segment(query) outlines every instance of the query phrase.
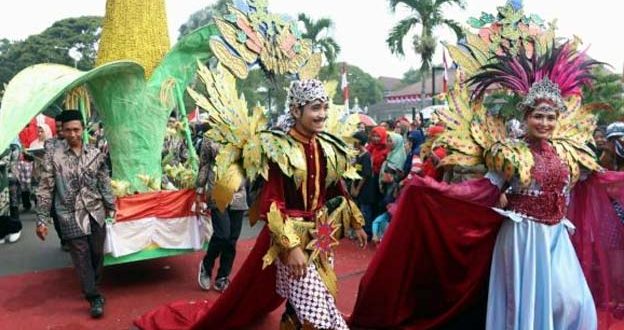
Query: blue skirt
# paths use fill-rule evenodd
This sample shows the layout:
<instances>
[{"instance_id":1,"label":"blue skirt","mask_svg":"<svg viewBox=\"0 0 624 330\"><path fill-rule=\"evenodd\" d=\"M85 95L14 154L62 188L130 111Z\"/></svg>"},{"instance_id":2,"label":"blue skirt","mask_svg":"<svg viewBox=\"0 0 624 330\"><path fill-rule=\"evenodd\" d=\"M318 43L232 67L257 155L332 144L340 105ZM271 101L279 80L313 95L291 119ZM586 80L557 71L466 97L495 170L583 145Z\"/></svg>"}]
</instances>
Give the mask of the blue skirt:
<instances>
[{"instance_id":1,"label":"blue skirt","mask_svg":"<svg viewBox=\"0 0 624 330\"><path fill-rule=\"evenodd\" d=\"M597 317L594 302L569 236L568 229L574 229L573 225L567 220L552 226L539 223L514 213L496 210L509 217L501 226L494 249L489 285L486 328L493 330L512 329L541 330L568 329L591 330L597 328Z\"/></svg>"}]
</instances>

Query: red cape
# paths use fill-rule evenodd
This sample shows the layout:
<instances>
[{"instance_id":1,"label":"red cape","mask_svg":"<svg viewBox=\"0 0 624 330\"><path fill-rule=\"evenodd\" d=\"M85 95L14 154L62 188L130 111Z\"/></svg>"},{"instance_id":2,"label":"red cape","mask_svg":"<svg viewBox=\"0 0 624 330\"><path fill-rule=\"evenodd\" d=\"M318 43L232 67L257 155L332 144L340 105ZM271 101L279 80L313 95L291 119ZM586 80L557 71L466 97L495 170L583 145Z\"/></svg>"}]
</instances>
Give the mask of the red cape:
<instances>
[{"instance_id":1,"label":"red cape","mask_svg":"<svg viewBox=\"0 0 624 330\"><path fill-rule=\"evenodd\" d=\"M258 237L256 243L241 268L236 274L227 290L214 303L205 301L191 304L187 301L176 302L159 308L146 314L135 320L134 324L141 329L147 330L164 329L172 330L177 329L230 329L243 328L248 325L267 315L280 306L283 300L275 291L276 272L274 265L262 270L262 258L270 246L270 236L266 225Z\"/></svg>"},{"instance_id":2,"label":"red cape","mask_svg":"<svg viewBox=\"0 0 624 330\"><path fill-rule=\"evenodd\" d=\"M380 246L361 282L355 307L350 320L350 326L357 328L392 329L430 329L444 325L472 307L484 296L494 243L502 218L486 206L495 204L499 194L498 189L485 179L452 186L438 183L432 180L416 177L401 193L397 210Z\"/></svg>"}]
</instances>

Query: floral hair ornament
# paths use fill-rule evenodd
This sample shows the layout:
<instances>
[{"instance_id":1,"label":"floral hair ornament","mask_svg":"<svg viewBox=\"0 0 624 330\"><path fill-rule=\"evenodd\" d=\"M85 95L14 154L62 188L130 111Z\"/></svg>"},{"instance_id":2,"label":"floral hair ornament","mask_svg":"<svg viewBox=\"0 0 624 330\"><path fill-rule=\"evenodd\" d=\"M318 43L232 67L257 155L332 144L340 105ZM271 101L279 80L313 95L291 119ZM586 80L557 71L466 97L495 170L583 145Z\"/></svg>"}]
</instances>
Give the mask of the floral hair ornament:
<instances>
[{"instance_id":1,"label":"floral hair ornament","mask_svg":"<svg viewBox=\"0 0 624 330\"><path fill-rule=\"evenodd\" d=\"M582 86L590 86L594 78L591 72L593 68L602 63L591 59L587 56L585 51L579 53L571 42L567 42L559 46L552 45L548 51L541 55L534 51L531 57L527 56L524 50L512 54L509 50L505 50L502 55L496 55L493 63L483 66L479 72L468 80L468 83L474 86L473 98L482 98L487 88L496 85L510 90L522 96L523 100L517 104L517 108L522 111L533 110L536 105L543 101L551 104L551 109L558 111L567 111L564 100L572 96L582 96Z\"/></svg>"}]
</instances>

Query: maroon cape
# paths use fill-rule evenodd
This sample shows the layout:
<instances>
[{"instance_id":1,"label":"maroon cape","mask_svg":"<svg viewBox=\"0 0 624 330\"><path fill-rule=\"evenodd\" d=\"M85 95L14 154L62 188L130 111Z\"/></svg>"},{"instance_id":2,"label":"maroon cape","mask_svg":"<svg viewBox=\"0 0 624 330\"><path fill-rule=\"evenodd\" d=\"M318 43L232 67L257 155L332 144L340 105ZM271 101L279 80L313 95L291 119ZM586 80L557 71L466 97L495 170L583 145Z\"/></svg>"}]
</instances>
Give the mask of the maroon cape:
<instances>
[{"instance_id":1,"label":"maroon cape","mask_svg":"<svg viewBox=\"0 0 624 330\"><path fill-rule=\"evenodd\" d=\"M485 297L492 252L498 230L503 218L490 209L498 199L499 190L486 179L468 182L456 185L447 185L416 177L401 193L397 210L378 250L361 281L355 307L350 320L350 326L354 328L397 329L428 329L445 325L474 306Z\"/></svg>"}]
</instances>

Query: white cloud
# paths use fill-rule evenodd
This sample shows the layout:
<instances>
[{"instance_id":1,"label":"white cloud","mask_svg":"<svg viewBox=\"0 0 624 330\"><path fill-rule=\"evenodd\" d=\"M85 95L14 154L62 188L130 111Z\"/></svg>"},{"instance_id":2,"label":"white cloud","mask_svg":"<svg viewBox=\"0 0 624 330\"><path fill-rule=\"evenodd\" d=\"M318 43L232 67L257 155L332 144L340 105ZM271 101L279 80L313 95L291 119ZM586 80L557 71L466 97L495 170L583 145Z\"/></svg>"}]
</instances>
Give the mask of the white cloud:
<instances>
[{"instance_id":1,"label":"white cloud","mask_svg":"<svg viewBox=\"0 0 624 330\"><path fill-rule=\"evenodd\" d=\"M343 0L269 0L270 11L287 14L293 17L302 12L314 18L329 17L335 22L334 36L343 49L338 59L358 66L375 76L392 76L399 77L411 67L420 67L419 58L411 54L402 59L391 54L386 45L385 40L392 26L408 13L402 10L395 14L390 13L387 0L369 0L365 1ZM591 46L589 53L597 59L611 64L616 72L620 72L624 61L624 44L619 39L619 30L614 28L621 20L621 10L618 2L606 0L595 0L590 3L578 0L569 1L561 0L529 0L525 2L526 12L538 14L547 21L558 18L559 36L571 36L575 34L582 38L585 43ZM31 34L39 33L56 21L63 18L85 15L104 15L105 0L59 0L51 1L29 0L13 1L0 12L0 38L23 39ZM176 40L178 27L185 22L192 13L214 2L203 0L166 0L171 39ZM447 11L445 15L463 23L471 16L479 16L482 10L495 14L496 5L502 5L505 0L469 0L465 11L454 9ZM451 31L439 31L440 40L455 41ZM433 60L441 63L441 52Z\"/></svg>"}]
</instances>

